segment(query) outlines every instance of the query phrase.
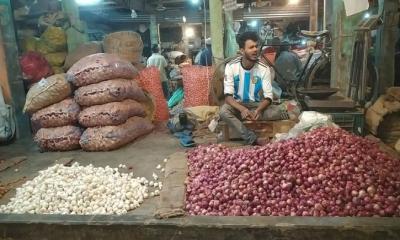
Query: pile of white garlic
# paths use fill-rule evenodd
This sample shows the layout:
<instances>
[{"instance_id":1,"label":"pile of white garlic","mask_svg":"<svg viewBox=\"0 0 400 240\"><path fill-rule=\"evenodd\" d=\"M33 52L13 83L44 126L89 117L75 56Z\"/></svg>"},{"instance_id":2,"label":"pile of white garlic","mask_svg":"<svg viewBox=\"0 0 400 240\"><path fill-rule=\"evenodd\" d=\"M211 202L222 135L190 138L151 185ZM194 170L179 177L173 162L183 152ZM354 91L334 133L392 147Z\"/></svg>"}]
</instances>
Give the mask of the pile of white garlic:
<instances>
[{"instance_id":1,"label":"pile of white garlic","mask_svg":"<svg viewBox=\"0 0 400 240\"><path fill-rule=\"evenodd\" d=\"M39 176L17 188L15 197L11 198L10 202L6 205L0 206L0 213L12 213L51 214L77 214L81 215L102 214L123 214L138 207L149 196L158 196L163 184L160 182L150 184L148 180L144 178L134 178L132 173L119 173L118 168L104 167L93 167L93 165L81 166L77 163L73 163L71 167L66 167L60 164L55 165L45 170L39 172ZM150 193L148 187L158 188ZM153 176L154 180L159 179Z\"/></svg>"}]
</instances>

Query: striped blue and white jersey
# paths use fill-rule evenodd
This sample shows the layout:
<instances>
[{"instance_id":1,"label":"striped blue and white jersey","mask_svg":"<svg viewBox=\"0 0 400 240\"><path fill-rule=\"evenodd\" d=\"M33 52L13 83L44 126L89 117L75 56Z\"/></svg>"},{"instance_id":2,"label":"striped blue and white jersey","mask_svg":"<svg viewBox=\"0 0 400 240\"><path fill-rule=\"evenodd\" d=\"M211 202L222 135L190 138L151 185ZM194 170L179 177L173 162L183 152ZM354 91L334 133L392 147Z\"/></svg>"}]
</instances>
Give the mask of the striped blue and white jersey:
<instances>
[{"instance_id":1,"label":"striped blue and white jersey","mask_svg":"<svg viewBox=\"0 0 400 240\"><path fill-rule=\"evenodd\" d=\"M272 101L273 97L271 79L271 72L269 67L259 61L249 70L244 69L241 63L241 57L238 57L227 64L225 68L224 89L224 94L227 95L228 94L233 96L235 100L245 103L252 102L258 102L261 100L259 92L262 91L264 98L268 98Z\"/></svg>"}]
</instances>

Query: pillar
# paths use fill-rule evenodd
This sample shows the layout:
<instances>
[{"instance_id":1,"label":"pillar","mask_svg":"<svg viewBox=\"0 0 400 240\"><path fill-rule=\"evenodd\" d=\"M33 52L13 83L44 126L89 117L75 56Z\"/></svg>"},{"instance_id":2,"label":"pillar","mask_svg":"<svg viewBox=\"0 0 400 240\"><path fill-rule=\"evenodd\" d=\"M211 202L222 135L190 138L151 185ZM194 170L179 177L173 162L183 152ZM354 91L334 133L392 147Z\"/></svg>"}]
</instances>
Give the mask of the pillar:
<instances>
[{"instance_id":1,"label":"pillar","mask_svg":"<svg viewBox=\"0 0 400 240\"><path fill-rule=\"evenodd\" d=\"M317 31L318 29L318 0L310 0L310 12L309 27L310 31Z\"/></svg>"},{"instance_id":2,"label":"pillar","mask_svg":"<svg viewBox=\"0 0 400 240\"><path fill-rule=\"evenodd\" d=\"M224 54L223 33L224 33L223 18L222 0L209 0L210 18L210 23L212 43L213 60L213 64L218 64L224 61Z\"/></svg>"}]
</instances>

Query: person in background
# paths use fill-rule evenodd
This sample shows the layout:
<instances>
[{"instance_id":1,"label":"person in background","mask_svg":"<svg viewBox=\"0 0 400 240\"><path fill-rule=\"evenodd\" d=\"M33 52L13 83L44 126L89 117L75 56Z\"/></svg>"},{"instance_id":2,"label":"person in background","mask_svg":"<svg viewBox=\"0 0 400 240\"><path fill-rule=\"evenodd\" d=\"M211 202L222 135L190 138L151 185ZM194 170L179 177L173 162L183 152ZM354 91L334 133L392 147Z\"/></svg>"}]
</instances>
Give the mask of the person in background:
<instances>
[{"instance_id":1,"label":"person in background","mask_svg":"<svg viewBox=\"0 0 400 240\"><path fill-rule=\"evenodd\" d=\"M260 120L275 120L269 119L272 100L273 98L270 67L259 61L258 56L258 45L259 39L256 32L245 32L238 37L238 44L240 49L241 55L227 64L225 68L224 88L225 100L225 104L221 107L220 114L221 119L234 129L241 134L242 139L249 145L262 145L266 143L268 139L258 138L254 132L246 128L242 121L247 120L253 121ZM260 96L259 92L262 92L262 96Z\"/></svg>"},{"instance_id":2,"label":"person in background","mask_svg":"<svg viewBox=\"0 0 400 240\"><path fill-rule=\"evenodd\" d=\"M205 48L205 43L203 40L201 43L201 47L199 51L196 55L194 60L194 64L196 65L200 65L200 61L202 53Z\"/></svg>"},{"instance_id":3,"label":"person in background","mask_svg":"<svg viewBox=\"0 0 400 240\"><path fill-rule=\"evenodd\" d=\"M175 63L172 67L171 72L170 70L169 76L171 80L171 86L172 92L176 90L179 86L180 84L182 87L182 77L181 68L188 65L191 65L190 59L185 55L180 55L175 58Z\"/></svg>"},{"instance_id":4,"label":"person in background","mask_svg":"<svg viewBox=\"0 0 400 240\"><path fill-rule=\"evenodd\" d=\"M302 69L302 64L297 54L296 54L291 51L290 50L290 46L288 42L284 41L280 47L275 63L275 66L277 70L282 76L285 79L281 79L279 75L277 75L278 81L278 82L289 81L297 81ZM288 89L283 89L286 90Z\"/></svg>"},{"instance_id":5,"label":"person in background","mask_svg":"<svg viewBox=\"0 0 400 240\"><path fill-rule=\"evenodd\" d=\"M211 66L212 64L212 55L211 42L212 44L211 38L209 38L205 40L205 45L206 47L202 50L200 58L200 65L205 66Z\"/></svg>"},{"instance_id":6,"label":"person in background","mask_svg":"<svg viewBox=\"0 0 400 240\"><path fill-rule=\"evenodd\" d=\"M168 64L165 58L160 54L160 50L157 44L152 45L152 55L148 58L147 63L147 67L154 66L158 68L160 72L161 80L164 95L168 100L169 96L169 88L168 79L166 75L166 68Z\"/></svg>"}]
</instances>

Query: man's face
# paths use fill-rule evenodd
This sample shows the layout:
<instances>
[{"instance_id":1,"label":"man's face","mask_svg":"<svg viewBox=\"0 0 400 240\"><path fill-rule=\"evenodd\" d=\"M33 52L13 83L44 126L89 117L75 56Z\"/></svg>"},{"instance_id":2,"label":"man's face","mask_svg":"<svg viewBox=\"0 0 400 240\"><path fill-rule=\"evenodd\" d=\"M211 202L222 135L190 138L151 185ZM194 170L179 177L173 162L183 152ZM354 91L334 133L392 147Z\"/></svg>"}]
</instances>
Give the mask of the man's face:
<instances>
[{"instance_id":1,"label":"man's face","mask_svg":"<svg viewBox=\"0 0 400 240\"><path fill-rule=\"evenodd\" d=\"M244 48L241 49L241 51L243 55L247 60L252 61L257 61L258 47L258 43L252 40L246 40Z\"/></svg>"}]
</instances>

